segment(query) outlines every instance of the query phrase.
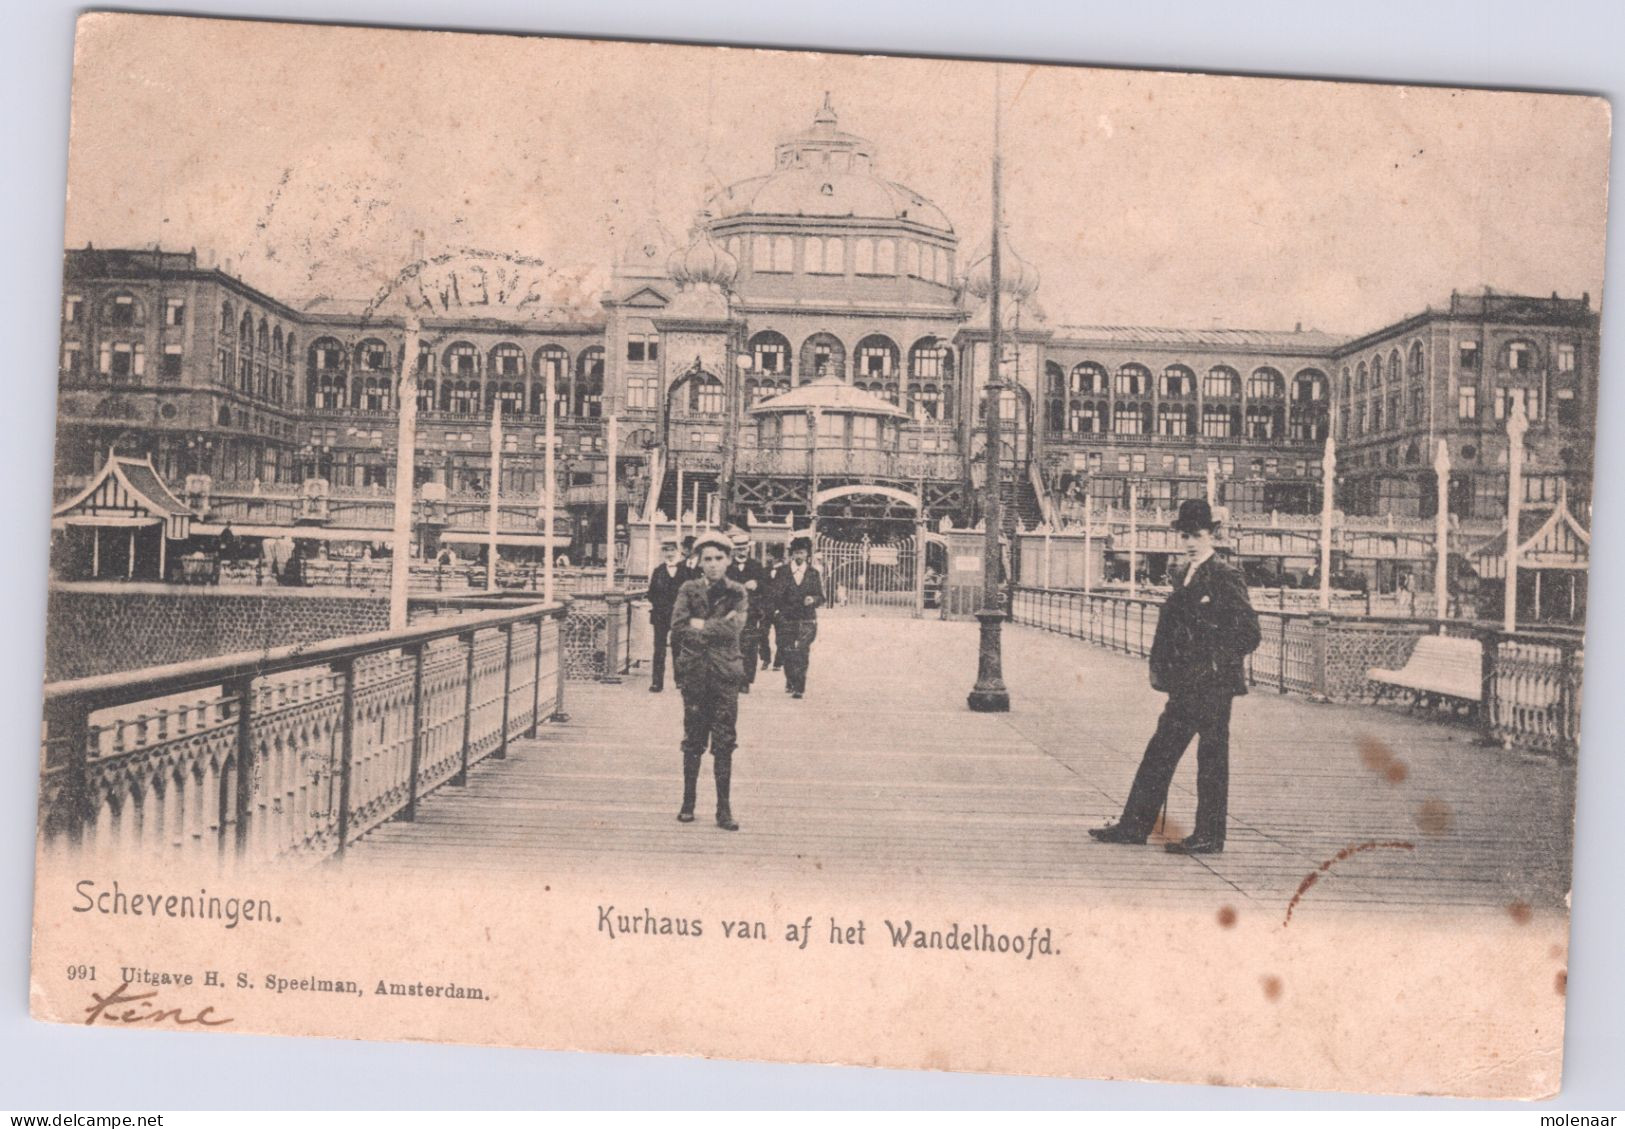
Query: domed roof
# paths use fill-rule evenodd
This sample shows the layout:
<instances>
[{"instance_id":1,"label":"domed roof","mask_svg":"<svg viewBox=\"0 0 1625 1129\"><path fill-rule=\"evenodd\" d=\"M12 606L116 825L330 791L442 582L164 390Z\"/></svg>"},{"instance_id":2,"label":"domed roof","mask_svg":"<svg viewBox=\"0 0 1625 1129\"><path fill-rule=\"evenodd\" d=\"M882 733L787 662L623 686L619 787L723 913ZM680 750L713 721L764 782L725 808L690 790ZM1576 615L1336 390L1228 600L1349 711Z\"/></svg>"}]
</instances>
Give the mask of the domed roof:
<instances>
[{"instance_id":1,"label":"domed roof","mask_svg":"<svg viewBox=\"0 0 1625 1129\"><path fill-rule=\"evenodd\" d=\"M864 138L838 130L828 94L810 129L781 141L776 147L775 172L741 181L719 192L709 203L709 209L720 218L749 215L890 220L907 220L949 234L954 229L941 209L908 187L877 176L874 147Z\"/></svg>"},{"instance_id":2,"label":"domed roof","mask_svg":"<svg viewBox=\"0 0 1625 1129\"><path fill-rule=\"evenodd\" d=\"M909 414L882 397L846 383L837 376L824 376L773 397L750 408L751 414L781 414L813 411L906 418Z\"/></svg>"}]
</instances>

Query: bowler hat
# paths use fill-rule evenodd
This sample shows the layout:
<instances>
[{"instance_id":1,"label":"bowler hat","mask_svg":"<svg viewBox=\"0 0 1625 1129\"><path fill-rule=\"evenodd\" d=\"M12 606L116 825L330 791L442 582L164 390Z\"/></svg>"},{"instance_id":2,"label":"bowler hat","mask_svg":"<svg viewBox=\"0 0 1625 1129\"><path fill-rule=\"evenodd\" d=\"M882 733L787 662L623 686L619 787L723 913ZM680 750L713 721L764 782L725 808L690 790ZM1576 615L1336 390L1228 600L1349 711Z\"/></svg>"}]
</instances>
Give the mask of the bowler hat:
<instances>
[{"instance_id":1,"label":"bowler hat","mask_svg":"<svg viewBox=\"0 0 1625 1129\"><path fill-rule=\"evenodd\" d=\"M1204 498L1182 500L1177 518L1170 524L1173 529L1182 533L1190 533L1202 530L1213 531L1220 523L1214 517L1209 504Z\"/></svg>"},{"instance_id":2,"label":"bowler hat","mask_svg":"<svg viewBox=\"0 0 1625 1129\"><path fill-rule=\"evenodd\" d=\"M812 552L812 542L810 538L804 537L795 537L790 543L789 550L792 554L798 551Z\"/></svg>"}]
</instances>

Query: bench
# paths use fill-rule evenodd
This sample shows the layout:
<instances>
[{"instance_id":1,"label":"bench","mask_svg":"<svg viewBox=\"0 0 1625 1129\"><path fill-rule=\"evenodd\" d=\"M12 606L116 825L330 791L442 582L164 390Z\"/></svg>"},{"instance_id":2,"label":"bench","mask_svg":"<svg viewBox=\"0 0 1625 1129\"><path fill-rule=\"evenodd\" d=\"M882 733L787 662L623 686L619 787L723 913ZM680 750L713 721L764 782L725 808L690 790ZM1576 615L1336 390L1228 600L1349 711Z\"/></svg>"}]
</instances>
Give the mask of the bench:
<instances>
[{"instance_id":1,"label":"bench","mask_svg":"<svg viewBox=\"0 0 1625 1129\"><path fill-rule=\"evenodd\" d=\"M1437 702L1461 702L1474 709L1482 703L1482 646L1477 640L1436 635L1421 635L1417 639L1415 648L1402 670L1371 668L1366 677L1378 686L1378 699L1395 690L1409 690L1413 696L1413 705L1430 700Z\"/></svg>"}]
</instances>

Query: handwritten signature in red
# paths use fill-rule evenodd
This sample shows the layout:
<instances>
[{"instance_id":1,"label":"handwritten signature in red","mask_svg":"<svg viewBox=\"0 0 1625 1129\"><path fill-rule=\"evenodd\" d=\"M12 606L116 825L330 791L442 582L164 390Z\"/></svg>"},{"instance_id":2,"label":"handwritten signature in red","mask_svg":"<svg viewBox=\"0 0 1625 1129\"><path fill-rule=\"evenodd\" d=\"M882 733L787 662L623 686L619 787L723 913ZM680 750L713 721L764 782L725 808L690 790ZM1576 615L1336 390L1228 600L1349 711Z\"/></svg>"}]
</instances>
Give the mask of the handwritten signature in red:
<instances>
[{"instance_id":1,"label":"handwritten signature in red","mask_svg":"<svg viewBox=\"0 0 1625 1129\"><path fill-rule=\"evenodd\" d=\"M130 982L124 982L105 996L92 991L91 996L95 1003L85 1009L87 1014L86 1025L92 1025L98 1020L115 1023L130 1024L172 1022L179 1026L220 1026L234 1022L230 1017L214 1017L212 1005L204 1007L189 1018L181 1008L159 1008L151 1002L159 994L155 991L132 994Z\"/></svg>"}]
</instances>

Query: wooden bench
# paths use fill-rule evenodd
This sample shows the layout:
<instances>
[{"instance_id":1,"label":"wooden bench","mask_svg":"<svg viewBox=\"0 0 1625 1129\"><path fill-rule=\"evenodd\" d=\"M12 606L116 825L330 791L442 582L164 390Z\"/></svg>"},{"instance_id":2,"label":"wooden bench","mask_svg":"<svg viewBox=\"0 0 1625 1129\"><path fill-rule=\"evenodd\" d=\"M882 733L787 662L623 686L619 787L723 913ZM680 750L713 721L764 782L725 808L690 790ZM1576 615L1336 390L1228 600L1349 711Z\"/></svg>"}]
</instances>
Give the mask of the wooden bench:
<instances>
[{"instance_id":1,"label":"wooden bench","mask_svg":"<svg viewBox=\"0 0 1625 1129\"><path fill-rule=\"evenodd\" d=\"M1477 640L1436 635L1422 635L1417 638L1416 646L1404 667L1398 670L1371 668L1366 676L1379 687L1379 701L1387 692L1407 690L1413 694L1413 705L1430 701L1438 703L1464 703L1470 710L1482 704L1482 646Z\"/></svg>"}]
</instances>

